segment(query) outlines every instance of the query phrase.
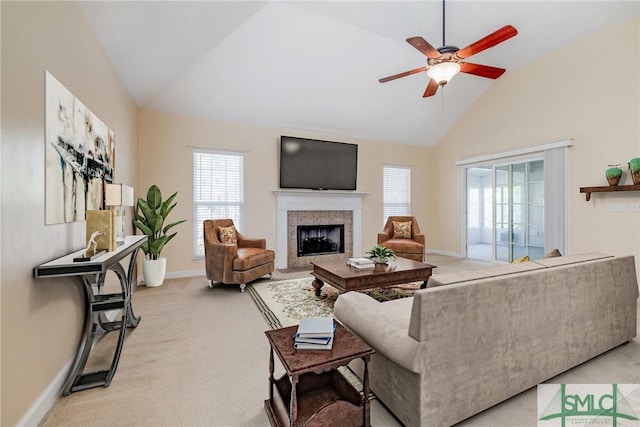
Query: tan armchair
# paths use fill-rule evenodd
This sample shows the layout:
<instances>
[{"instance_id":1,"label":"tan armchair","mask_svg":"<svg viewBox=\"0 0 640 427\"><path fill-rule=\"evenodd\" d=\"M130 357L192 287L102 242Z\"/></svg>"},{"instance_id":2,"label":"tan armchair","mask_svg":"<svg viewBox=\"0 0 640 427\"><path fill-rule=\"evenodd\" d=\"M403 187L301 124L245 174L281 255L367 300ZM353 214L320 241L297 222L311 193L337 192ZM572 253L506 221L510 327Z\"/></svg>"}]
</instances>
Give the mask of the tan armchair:
<instances>
[{"instance_id":1,"label":"tan armchair","mask_svg":"<svg viewBox=\"0 0 640 427\"><path fill-rule=\"evenodd\" d=\"M385 225L383 232L378 234L377 243L392 250L397 256L421 262L424 260L425 238L421 233L415 217L411 216L390 216ZM394 232L394 221L398 223L404 223L411 222L410 233L408 237L398 237Z\"/></svg>"},{"instance_id":2,"label":"tan armchair","mask_svg":"<svg viewBox=\"0 0 640 427\"><path fill-rule=\"evenodd\" d=\"M213 282L221 282L225 284L239 284L243 293L247 283L266 275L271 275L274 269L275 252L266 248L266 239L248 239L236 230L235 235L237 243L222 243L219 229L235 225L231 219L220 219L218 220L205 220L203 224L204 228L204 242L207 280L210 280L209 287L213 287Z\"/></svg>"}]
</instances>

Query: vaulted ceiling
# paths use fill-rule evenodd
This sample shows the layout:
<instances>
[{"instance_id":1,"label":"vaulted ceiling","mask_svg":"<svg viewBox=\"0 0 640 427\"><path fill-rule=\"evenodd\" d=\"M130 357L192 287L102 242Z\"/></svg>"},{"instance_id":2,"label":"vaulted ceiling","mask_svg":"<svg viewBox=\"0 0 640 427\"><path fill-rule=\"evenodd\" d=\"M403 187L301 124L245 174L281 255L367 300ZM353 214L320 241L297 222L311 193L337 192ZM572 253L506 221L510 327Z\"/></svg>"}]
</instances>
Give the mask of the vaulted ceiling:
<instances>
[{"instance_id":1,"label":"vaulted ceiling","mask_svg":"<svg viewBox=\"0 0 640 427\"><path fill-rule=\"evenodd\" d=\"M80 4L125 84L140 108L196 116L341 135L357 138L433 147L478 98L493 85L501 82L464 74L458 75L432 98L421 98L429 79L424 72L383 84L378 83L379 78L426 65L426 57L404 41L409 37L422 36L436 48L442 45L442 1L417 1L116 1L84 1ZM514 70L598 31L640 14L640 1L460 1L446 1L446 44L464 47L509 23L520 31L516 37L474 56L472 62L506 68L505 78Z\"/></svg>"}]
</instances>

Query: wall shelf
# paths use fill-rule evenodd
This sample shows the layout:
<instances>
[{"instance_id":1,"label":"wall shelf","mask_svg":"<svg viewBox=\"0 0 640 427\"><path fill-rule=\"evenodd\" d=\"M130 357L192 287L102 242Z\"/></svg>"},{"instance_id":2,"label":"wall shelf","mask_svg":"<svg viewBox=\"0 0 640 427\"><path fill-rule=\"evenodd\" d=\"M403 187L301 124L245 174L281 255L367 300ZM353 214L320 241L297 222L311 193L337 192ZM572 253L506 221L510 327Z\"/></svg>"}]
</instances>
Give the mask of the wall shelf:
<instances>
[{"instance_id":1,"label":"wall shelf","mask_svg":"<svg viewBox=\"0 0 640 427\"><path fill-rule=\"evenodd\" d=\"M591 193L601 192L632 191L640 191L640 184L636 185L629 185L607 186L585 187L580 187L580 193L586 193L586 201L590 201Z\"/></svg>"}]
</instances>

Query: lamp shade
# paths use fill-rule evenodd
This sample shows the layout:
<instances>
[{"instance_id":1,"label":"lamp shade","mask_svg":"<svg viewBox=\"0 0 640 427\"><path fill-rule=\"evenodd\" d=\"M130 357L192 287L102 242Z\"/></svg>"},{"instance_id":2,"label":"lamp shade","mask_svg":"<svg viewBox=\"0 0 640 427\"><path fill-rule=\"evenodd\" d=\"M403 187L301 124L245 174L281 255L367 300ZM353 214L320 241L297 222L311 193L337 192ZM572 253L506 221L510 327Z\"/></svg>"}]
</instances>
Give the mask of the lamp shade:
<instances>
[{"instance_id":1,"label":"lamp shade","mask_svg":"<svg viewBox=\"0 0 640 427\"><path fill-rule=\"evenodd\" d=\"M453 62L443 62L430 67L427 71L427 75L436 82L440 85L443 86L449 82L453 76L457 74L461 68L459 63Z\"/></svg>"},{"instance_id":2,"label":"lamp shade","mask_svg":"<svg viewBox=\"0 0 640 427\"><path fill-rule=\"evenodd\" d=\"M105 193L105 206L134 206L134 190L132 187L122 184L106 184Z\"/></svg>"}]
</instances>

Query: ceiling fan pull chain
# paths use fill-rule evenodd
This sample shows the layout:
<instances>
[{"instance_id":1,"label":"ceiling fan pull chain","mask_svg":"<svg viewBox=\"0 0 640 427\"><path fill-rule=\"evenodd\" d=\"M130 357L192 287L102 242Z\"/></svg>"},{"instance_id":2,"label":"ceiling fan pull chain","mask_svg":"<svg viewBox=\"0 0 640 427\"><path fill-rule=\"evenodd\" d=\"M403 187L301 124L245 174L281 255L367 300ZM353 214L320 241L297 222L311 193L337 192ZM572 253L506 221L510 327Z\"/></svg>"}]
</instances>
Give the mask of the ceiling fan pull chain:
<instances>
[{"instance_id":1,"label":"ceiling fan pull chain","mask_svg":"<svg viewBox=\"0 0 640 427\"><path fill-rule=\"evenodd\" d=\"M446 46L445 39L445 0L443 0L442 5L442 37L443 43L442 41L442 46Z\"/></svg>"}]
</instances>

